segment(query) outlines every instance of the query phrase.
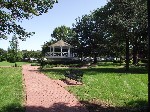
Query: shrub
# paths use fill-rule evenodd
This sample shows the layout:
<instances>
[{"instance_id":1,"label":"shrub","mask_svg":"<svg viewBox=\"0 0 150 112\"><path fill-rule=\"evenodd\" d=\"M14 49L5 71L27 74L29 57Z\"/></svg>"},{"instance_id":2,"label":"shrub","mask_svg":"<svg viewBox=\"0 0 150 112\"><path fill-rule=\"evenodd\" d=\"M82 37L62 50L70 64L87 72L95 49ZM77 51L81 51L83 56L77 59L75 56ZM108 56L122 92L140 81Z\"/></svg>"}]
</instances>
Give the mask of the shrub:
<instances>
[{"instance_id":1,"label":"shrub","mask_svg":"<svg viewBox=\"0 0 150 112\"><path fill-rule=\"evenodd\" d=\"M40 64L36 63L32 63L31 66L40 66Z\"/></svg>"},{"instance_id":2,"label":"shrub","mask_svg":"<svg viewBox=\"0 0 150 112\"><path fill-rule=\"evenodd\" d=\"M46 68L52 68L58 66L56 65L51 65L47 64L43 67Z\"/></svg>"},{"instance_id":3,"label":"shrub","mask_svg":"<svg viewBox=\"0 0 150 112\"><path fill-rule=\"evenodd\" d=\"M79 60L64 60L54 61L46 60L48 61L43 61L41 62L41 66L48 65L46 64L53 65L54 65L58 66L56 65L61 66L64 65L62 66L66 65L65 66L72 64L79 64L83 62Z\"/></svg>"},{"instance_id":4,"label":"shrub","mask_svg":"<svg viewBox=\"0 0 150 112\"><path fill-rule=\"evenodd\" d=\"M141 62L144 63L148 63L148 59L141 59Z\"/></svg>"},{"instance_id":5,"label":"shrub","mask_svg":"<svg viewBox=\"0 0 150 112\"><path fill-rule=\"evenodd\" d=\"M113 63L123 63L123 61L121 60L114 60Z\"/></svg>"}]
</instances>

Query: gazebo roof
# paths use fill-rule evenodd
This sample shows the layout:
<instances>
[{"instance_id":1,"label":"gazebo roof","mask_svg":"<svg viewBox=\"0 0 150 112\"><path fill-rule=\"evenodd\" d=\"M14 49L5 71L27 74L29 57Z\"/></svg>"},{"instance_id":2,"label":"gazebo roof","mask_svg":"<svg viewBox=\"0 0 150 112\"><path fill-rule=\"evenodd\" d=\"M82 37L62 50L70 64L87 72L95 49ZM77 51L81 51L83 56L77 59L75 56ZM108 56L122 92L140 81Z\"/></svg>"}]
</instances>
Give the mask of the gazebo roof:
<instances>
[{"instance_id":1,"label":"gazebo roof","mask_svg":"<svg viewBox=\"0 0 150 112\"><path fill-rule=\"evenodd\" d=\"M49 46L54 46L52 47L57 46L64 46L71 47L71 45L66 42L62 41L64 40L60 40L55 43Z\"/></svg>"}]
</instances>

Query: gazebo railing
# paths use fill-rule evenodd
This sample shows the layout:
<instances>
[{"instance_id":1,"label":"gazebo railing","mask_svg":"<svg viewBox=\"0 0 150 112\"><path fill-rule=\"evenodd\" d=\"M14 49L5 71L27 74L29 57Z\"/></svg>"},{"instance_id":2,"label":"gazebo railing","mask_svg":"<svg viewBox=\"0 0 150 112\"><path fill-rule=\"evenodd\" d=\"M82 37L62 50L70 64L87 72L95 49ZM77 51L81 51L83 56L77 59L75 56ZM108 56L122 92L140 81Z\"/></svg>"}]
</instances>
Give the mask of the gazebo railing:
<instances>
[{"instance_id":1,"label":"gazebo railing","mask_svg":"<svg viewBox=\"0 0 150 112\"><path fill-rule=\"evenodd\" d=\"M69 58L73 57L73 55L68 53L69 52L48 52L44 55L48 58Z\"/></svg>"}]
</instances>

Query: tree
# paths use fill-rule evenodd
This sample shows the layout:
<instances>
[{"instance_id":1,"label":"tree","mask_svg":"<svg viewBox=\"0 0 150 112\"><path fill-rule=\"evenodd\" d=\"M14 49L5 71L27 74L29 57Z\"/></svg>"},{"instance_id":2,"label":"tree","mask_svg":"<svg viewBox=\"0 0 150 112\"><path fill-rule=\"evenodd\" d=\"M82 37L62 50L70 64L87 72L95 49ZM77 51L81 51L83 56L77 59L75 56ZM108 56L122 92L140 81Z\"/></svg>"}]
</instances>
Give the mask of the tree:
<instances>
[{"instance_id":1,"label":"tree","mask_svg":"<svg viewBox=\"0 0 150 112\"><path fill-rule=\"evenodd\" d=\"M75 34L73 30L69 27L63 25L59 27L56 27L51 35L52 37L52 41L58 41L62 39L63 40L69 43L71 41L72 37L74 37Z\"/></svg>"},{"instance_id":2,"label":"tree","mask_svg":"<svg viewBox=\"0 0 150 112\"><path fill-rule=\"evenodd\" d=\"M98 45L100 46L100 45L106 46L102 49L104 49L106 54L104 55L124 55L125 52L126 51L126 70L130 69L129 68L129 61L130 51L132 52L133 58L133 64L136 64L137 62L137 57L138 53L144 53L144 56L146 56L145 52L147 47L147 21L147 13L146 0L121 0L110 0L104 7L97 9L93 12L95 24L96 25L93 27L95 31L96 32L102 36L98 36L104 38L106 41L107 42L103 45L102 43ZM90 27L90 24L88 28L90 29L92 25ZM82 28L82 32L84 31ZM91 33L87 35L89 36ZM131 51L131 47L133 50ZM124 47L125 49L125 51L124 52ZM130 46L130 50L129 48Z\"/></svg>"},{"instance_id":3,"label":"tree","mask_svg":"<svg viewBox=\"0 0 150 112\"><path fill-rule=\"evenodd\" d=\"M106 37L107 37L105 30L104 32L104 23L103 23L105 19L105 16L103 19L102 15L100 18L99 16L99 22L96 15L96 11L94 11L94 12L88 15L83 15L80 19L80 17L76 19L76 23L74 25L74 30L76 33L77 42L79 43L78 46L78 52L81 53L81 56L90 56L94 57L94 63L97 63L97 56L101 54L102 55L105 51L106 53L107 41ZM101 13L103 13L102 11Z\"/></svg>"},{"instance_id":4,"label":"tree","mask_svg":"<svg viewBox=\"0 0 150 112\"><path fill-rule=\"evenodd\" d=\"M22 52L23 60L26 61L34 61L37 60L35 61L40 61L41 57L41 51L24 51ZM32 57L33 59L33 60L31 59Z\"/></svg>"},{"instance_id":5,"label":"tree","mask_svg":"<svg viewBox=\"0 0 150 112\"><path fill-rule=\"evenodd\" d=\"M44 42L44 45L42 47L42 56L45 56L45 53L50 52L50 47L49 46L54 43L51 39L49 42Z\"/></svg>"},{"instance_id":6,"label":"tree","mask_svg":"<svg viewBox=\"0 0 150 112\"><path fill-rule=\"evenodd\" d=\"M29 19L33 17L33 16L37 16L41 15L46 12L54 6L52 5L58 1L56 0L23 0L4 0L0 1L0 9L1 7L0 14L0 38L6 38L6 35L12 33L16 35L21 39L24 39L32 35L33 33L29 32L25 32L27 31L22 27L19 25L17 25L16 21L22 21L24 19Z\"/></svg>"},{"instance_id":7,"label":"tree","mask_svg":"<svg viewBox=\"0 0 150 112\"><path fill-rule=\"evenodd\" d=\"M18 44L18 39L16 35L15 34L12 38L12 40L10 42L10 48L8 48L8 58L7 56L8 61L12 62L16 62L17 60L17 55L19 43Z\"/></svg>"},{"instance_id":8,"label":"tree","mask_svg":"<svg viewBox=\"0 0 150 112\"><path fill-rule=\"evenodd\" d=\"M130 46L134 49L132 50L133 60L133 64L136 64L137 62L137 55L139 51L140 46L144 46L141 44L146 43L147 43L147 21L147 16L146 1L140 0L132 0L134 1L126 0L121 0L123 1L117 0L110 0L106 6L105 7L106 11L105 11L107 16L108 16L107 20L106 20L108 24L106 25L108 30L111 35L111 40L115 40L117 43L117 41L121 43L124 42L126 43L126 69L128 72L129 68L129 55L130 57L129 50L130 52L129 47ZM112 46L115 45L117 44L112 44ZM120 43L119 47L121 45Z\"/></svg>"},{"instance_id":9,"label":"tree","mask_svg":"<svg viewBox=\"0 0 150 112\"><path fill-rule=\"evenodd\" d=\"M91 34L93 30L93 26L92 22L93 22L91 15L84 15L81 17L76 18L76 22L77 23L73 24L73 29L76 33L75 39L73 40L77 41L72 44L77 47L76 50L79 56L82 58L85 56L90 56L91 54L90 44Z\"/></svg>"},{"instance_id":10,"label":"tree","mask_svg":"<svg viewBox=\"0 0 150 112\"><path fill-rule=\"evenodd\" d=\"M7 51L3 50L5 49L0 48L0 62L3 61L5 61L7 56Z\"/></svg>"}]
</instances>

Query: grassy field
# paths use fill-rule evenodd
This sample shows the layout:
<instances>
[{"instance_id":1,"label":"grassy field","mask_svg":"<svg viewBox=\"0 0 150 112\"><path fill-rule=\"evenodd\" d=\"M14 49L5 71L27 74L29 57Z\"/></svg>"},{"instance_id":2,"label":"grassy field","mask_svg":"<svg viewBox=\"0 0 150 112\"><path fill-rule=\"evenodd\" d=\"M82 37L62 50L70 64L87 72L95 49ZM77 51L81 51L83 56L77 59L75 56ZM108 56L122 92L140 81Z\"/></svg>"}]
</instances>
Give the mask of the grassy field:
<instances>
[{"instance_id":1,"label":"grassy field","mask_svg":"<svg viewBox=\"0 0 150 112\"><path fill-rule=\"evenodd\" d=\"M0 112L24 112L23 103L24 98L23 95L22 77L21 72L21 68L17 68L19 67L15 68L0 68Z\"/></svg>"},{"instance_id":2,"label":"grassy field","mask_svg":"<svg viewBox=\"0 0 150 112\"><path fill-rule=\"evenodd\" d=\"M14 63L10 63L6 61L2 61L4 62L0 62L0 66L14 66L16 64ZM28 64L28 62L17 62L15 63L19 66L25 65L23 64Z\"/></svg>"},{"instance_id":3,"label":"grassy field","mask_svg":"<svg viewBox=\"0 0 150 112\"><path fill-rule=\"evenodd\" d=\"M111 105L115 107L122 108L128 107L135 108L143 108L147 105L148 93L147 86L148 82L147 71L145 68L136 67L132 67L128 73L125 73L125 68L123 68L123 66L112 65L108 65L108 67L105 63L105 65L100 65L96 67L93 68L83 69L84 73L83 83L85 83L81 86L75 86L67 88L70 92L74 93L80 101L90 103L95 102L98 104L102 103L106 105ZM56 79L60 79L65 77L63 75L66 70L67 69L48 69L42 71L50 77Z\"/></svg>"}]
</instances>

